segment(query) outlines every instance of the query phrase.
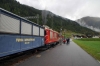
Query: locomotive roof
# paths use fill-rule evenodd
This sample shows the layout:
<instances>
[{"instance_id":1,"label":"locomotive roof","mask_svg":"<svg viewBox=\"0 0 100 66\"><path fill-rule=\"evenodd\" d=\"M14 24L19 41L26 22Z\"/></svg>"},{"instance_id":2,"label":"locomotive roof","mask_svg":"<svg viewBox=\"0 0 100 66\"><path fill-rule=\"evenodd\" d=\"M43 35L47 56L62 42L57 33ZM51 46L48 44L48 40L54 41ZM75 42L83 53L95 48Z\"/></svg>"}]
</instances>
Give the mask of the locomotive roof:
<instances>
[{"instance_id":1,"label":"locomotive roof","mask_svg":"<svg viewBox=\"0 0 100 66\"><path fill-rule=\"evenodd\" d=\"M54 30L49 28L46 28L44 29L48 30L58 33L58 32Z\"/></svg>"}]
</instances>

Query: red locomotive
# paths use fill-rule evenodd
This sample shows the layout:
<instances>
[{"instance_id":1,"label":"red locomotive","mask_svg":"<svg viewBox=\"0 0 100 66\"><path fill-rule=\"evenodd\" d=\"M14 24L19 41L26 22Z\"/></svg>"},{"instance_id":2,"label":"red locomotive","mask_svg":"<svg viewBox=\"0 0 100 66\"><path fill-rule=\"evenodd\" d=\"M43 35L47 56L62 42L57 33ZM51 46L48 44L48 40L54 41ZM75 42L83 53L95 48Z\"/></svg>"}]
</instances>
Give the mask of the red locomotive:
<instances>
[{"instance_id":1,"label":"red locomotive","mask_svg":"<svg viewBox=\"0 0 100 66\"><path fill-rule=\"evenodd\" d=\"M59 33L53 30L46 26L44 26L45 28L45 45L47 45L58 44L59 42L60 36L59 38Z\"/></svg>"}]
</instances>

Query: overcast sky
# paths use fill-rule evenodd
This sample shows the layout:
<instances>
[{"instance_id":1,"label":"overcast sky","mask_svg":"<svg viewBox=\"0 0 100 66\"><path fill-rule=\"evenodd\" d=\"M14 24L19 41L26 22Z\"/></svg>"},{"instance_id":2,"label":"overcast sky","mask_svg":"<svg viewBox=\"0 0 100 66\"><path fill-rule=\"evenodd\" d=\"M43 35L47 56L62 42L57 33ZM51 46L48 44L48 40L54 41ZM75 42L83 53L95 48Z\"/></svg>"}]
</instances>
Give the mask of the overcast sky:
<instances>
[{"instance_id":1,"label":"overcast sky","mask_svg":"<svg viewBox=\"0 0 100 66\"><path fill-rule=\"evenodd\" d=\"M72 20L76 20L83 17L87 16L100 17L100 0L16 0L18 1L22 4L25 4L33 7L38 9L43 10L45 9L50 11L58 15L62 16L66 18L68 18Z\"/></svg>"}]
</instances>

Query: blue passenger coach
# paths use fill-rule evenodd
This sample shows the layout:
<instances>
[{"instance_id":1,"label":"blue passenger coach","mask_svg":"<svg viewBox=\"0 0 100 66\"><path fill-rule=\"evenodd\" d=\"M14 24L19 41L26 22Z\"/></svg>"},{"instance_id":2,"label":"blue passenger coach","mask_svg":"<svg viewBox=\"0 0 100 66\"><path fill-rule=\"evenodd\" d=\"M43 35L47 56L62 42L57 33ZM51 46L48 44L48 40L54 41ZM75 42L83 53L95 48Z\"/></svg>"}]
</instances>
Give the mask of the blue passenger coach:
<instances>
[{"instance_id":1,"label":"blue passenger coach","mask_svg":"<svg viewBox=\"0 0 100 66\"><path fill-rule=\"evenodd\" d=\"M0 9L0 57L6 56L12 54L24 51L31 49L33 49L44 45L44 27L41 26L28 20L21 17L12 13L1 8Z\"/></svg>"}]
</instances>

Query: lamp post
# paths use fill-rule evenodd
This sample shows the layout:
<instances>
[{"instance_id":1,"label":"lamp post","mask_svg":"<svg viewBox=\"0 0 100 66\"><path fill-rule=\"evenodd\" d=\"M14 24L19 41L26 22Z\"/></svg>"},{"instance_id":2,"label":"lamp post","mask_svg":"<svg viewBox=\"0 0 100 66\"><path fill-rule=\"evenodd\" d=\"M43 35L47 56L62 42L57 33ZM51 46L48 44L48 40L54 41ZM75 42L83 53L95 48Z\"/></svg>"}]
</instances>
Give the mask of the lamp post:
<instances>
[{"instance_id":1,"label":"lamp post","mask_svg":"<svg viewBox=\"0 0 100 66\"><path fill-rule=\"evenodd\" d=\"M62 28L60 28L60 44L62 44L62 39L63 41L62 36Z\"/></svg>"},{"instance_id":2,"label":"lamp post","mask_svg":"<svg viewBox=\"0 0 100 66\"><path fill-rule=\"evenodd\" d=\"M64 29L64 38L65 40L65 35L66 29Z\"/></svg>"},{"instance_id":3,"label":"lamp post","mask_svg":"<svg viewBox=\"0 0 100 66\"><path fill-rule=\"evenodd\" d=\"M62 36L62 27L60 30L60 36Z\"/></svg>"}]
</instances>

